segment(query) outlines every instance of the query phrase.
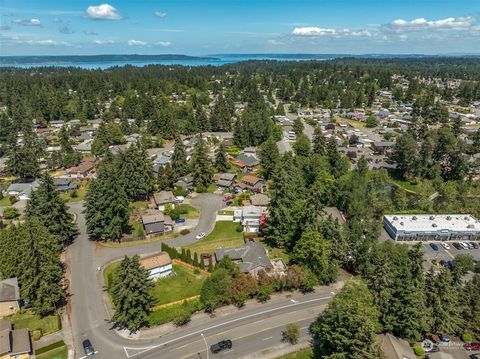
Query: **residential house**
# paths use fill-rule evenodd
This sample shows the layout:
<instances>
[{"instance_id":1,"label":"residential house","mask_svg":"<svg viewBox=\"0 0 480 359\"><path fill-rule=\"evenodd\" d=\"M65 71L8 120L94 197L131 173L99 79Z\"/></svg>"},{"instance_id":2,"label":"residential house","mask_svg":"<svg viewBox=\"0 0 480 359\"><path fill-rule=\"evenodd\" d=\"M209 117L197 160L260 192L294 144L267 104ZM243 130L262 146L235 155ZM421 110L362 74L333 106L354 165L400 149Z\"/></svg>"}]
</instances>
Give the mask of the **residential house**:
<instances>
[{"instance_id":1,"label":"residential house","mask_svg":"<svg viewBox=\"0 0 480 359\"><path fill-rule=\"evenodd\" d=\"M384 355L385 359L415 359L417 358L415 354L409 344L409 343L388 333L386 334L382 334L377 336L377 342Z\"/></svg>"},{"instance_id":2,"label":"residential house","mask_svg":"<svg viewBox=\"0 0 480 359\"><path fill-rule=\"evenodd\" d=\"M0 282L0 318L9 315L13 314L20 309L20 294L17 277L6 279Z\"/></svg>"},{"instance_id":3,"label":"residential house","mask_svg":"<svg viewBox=\"0 0 480 359\"><path fill-rule=\"evenodd\" d=\"M374 141L372 145L373 149L376 154L384 155L388 156L391 155L393 147L395 143L394 142L386 141Z\"/></svg>"},{"instance_id":4,"label":"residential house","mask_svg":"<svg viewBox=\"0 0 480 359\"><path fill-rule=\"evenodd\" d=\"M127 144L122 144L109 146L109 151L114 155L126 152L129 147L130 147L130 143L125 143Z\"/></svg>"},{"instance_id":5,"label":"residential house","mask_svg":"<svg viewBox=\"0 0 480 359\"><path fill-rule=\"evenodd\" d=\"M235 187L235 191L239 192L248 190L254 192L259 193L263 192L265 188L264 181L262 178L252 175L245 175L241 180Z\"/></svg>"},{"instance_id":6,"label":"residential house","mask_svg":"<svg viewBox=\"0 0 480 359\"><path fill-rule=\"evenodd\" d=\"M250 147L247 147L243 149L243 153L248 156L256 157L257 155L256 151L256 147L252 147L254 146Z\"/></svg>"},{"instance_id":7,"label":"residential house","mask_svg":"<svg viewBox=\"0 0 480 359\"><path fill-rule=\"evenodd\" d=\"M250 201L253 206L262 207L264 208L267 207L270 201L269 197L267 195L260 193L255 193L254 195L250 196Z\"/></svg>"},{"instance_id":8,"label":"residential house","mask_svg":"<svg viewBox=\"0 0 480 359\"><path fill-rule=\"evenodd\" d=\"M251 205L247 206L244 206L240 209L234 211L233 222L239 222L242 224L244 232L259 232L264 224L265 222L265 217L263 214L262 208Z\"/></svg>"},{"instance_id":9,"label":"residential house","mask_svg":"<svg viewBox=\"0 0 480 359\"><path fill-rule=\"evenodd\" d=\"M27 329L13 329L12 322L8 320L0 319L0 359L28 359L33 355L32 348L32 343L29 330Z\"/></svg>"},{"instance_id":10,"label":"residential house","mask_svg":"<svg viewBox=\"0 0 480 359\"><path fill-rule=\"evenodd\" d=\"M218 187L225 190L226 189L230 189L232 186L236 177L236 173L222 173L217 176L216 183Z\"/></svg>"},{"instance_id":11,"label":"residential house","mask_svg":"<svg viewBox=\"0 0 480 359\"><path fill-rule=\"evenodd\" d=\"M152 237L160 235L173 231L173 220L162 212L158 210L150 209L143 215L141 217L146 237Z\"/></svg>"},{"instance_id":12,"label":"residential house","mask_svg":"<svg viewBox=\"0 0 480 359\"><path fill-rule=\"evenodd\" d=\"M217 262L221 261L225 256L229 256L237 265L241 273L247 273L254 276L258 276L261 273L267 273L272 271L273 265L268 257L265 249L261 243L255 242L248 242L244 247L230 248L218 248L215 252L215 258Z\"/></svg>"},{"instance_id":13,"label":"residential house","mask_svg":"<svg viewBox=\"0 0 480 359\"><path fill-rule=\"evenodd\" d=\"M242 172L247 173L245 172L250 172L256 169L260 166L260 162L256 157L248 155L240 154L242 155L237 156L236 161L234 165L242 170Z\"/></svg>"},{"instance_id":14,"label":"residential house","mask_svg":"<svg viewBox=\"0 0 480 359\"><path fill-rule=\"evenodd\" d=\"M89 138L78 144L72 146L72 148L76 151L84 154L87 153L91 153L92 149L92 143L93 141Z\"/></svg>"},{"instance_id":15,"label":"residential house","mask_svg":"<svg viewBox=\"0 0 480 359\"><path fill-rule=\"evenodd\" d=\"M59 129L63 127L64 125L64 121L60 120L53 120L55 121L50 121L49 124L52 128Z\"/></svg>"},{"instance_id":16,"label":"residential house","mask_svg":"<svg viewBox=\"0 0 480 359\"><path fill-rule=\"evenodd\" d=\"M33 180L35 181L13 183L7 188L6 193L7 195L12 196L16 196L21 200L29 200L32 192L37 189L40 185L39 181L37 180Z\"/></svg>"},{"instance_id":17,"label":"residential house","mask_svg":"<svg viewBox=\"0 0 480 359\"><path fill-rule=\"evenodd\" d=\"M54 179L54 183L57 191L60 192L69 192L67 191L78 189L78 184L74 183L71 178L59 177L55 177Z\"/></svg>"},{"instance_id":18,"label":"residential house","mask_svg":"<svg viewBox=\"0 0 480 359\"><path fill-rule=\"evenodd\" d=\"M161 252L144 257L140 259L140 264L143 268L149 272L149 277L155 281L159 278L165 277L173 274L173 270L172 261L168 253L164 252Z\"/></svg>"},{"instance_id":19,"label":"residential house","mask_svg":"<svg viewBox=\"0 0 480 359\"><path fill-rule=\"evenodd\" d=\"M174 195L171 191L160 191L162 192L155 193L153 196L156 207L160 210L163 211L165 210L165 205L167 204L171 204L173 208L174 208L176 201L176 199Z\"/></svg>"},{"instance_id":20,"label":"residential house","mask_svg":"<svg viewBox=\"0 0 480 359\"><path fill-rule=\"evenodd\" d=\"M174 184L175 187L180 187L188 191L192 191L194 187L194 179L192 175L190 174L187 175L178 179Z\"/></svg>"},{"instance_id":21,"label":"residential house","mask_svg":"<svg viewBox=\"0 0 480 359\"><path fill-rule=\"evenodd\" d=\"M69 168L65 171L68 176L72 178L85 178L91 176L95 168L97 161L95 157L90 157L83 159L81 163L77 166L71 167Z\"/></svg>"}]
</instances>

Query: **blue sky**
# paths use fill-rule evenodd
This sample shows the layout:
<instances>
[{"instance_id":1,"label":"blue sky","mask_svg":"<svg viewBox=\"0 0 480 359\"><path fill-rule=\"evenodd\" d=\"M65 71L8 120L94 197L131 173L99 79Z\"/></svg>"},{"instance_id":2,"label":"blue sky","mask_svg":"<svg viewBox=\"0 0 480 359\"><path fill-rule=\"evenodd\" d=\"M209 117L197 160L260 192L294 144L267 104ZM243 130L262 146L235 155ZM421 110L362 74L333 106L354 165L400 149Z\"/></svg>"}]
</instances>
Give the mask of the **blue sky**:
<instances>
[{"instance_id":1,"label":"blue sky","mask_svg":"<svg viewBox=\"0 0 480 359\"><path fill-rule=\"evenodd\" d=\"M79 0L0 0L0 55L108 54L121 53L155 54L170 53L192 54L237 53L415 53L433 54L456 53L480 53L480 0L295 0L138 0L134 1L118 0L89 1Z\"/></svg>"}]
</instances>

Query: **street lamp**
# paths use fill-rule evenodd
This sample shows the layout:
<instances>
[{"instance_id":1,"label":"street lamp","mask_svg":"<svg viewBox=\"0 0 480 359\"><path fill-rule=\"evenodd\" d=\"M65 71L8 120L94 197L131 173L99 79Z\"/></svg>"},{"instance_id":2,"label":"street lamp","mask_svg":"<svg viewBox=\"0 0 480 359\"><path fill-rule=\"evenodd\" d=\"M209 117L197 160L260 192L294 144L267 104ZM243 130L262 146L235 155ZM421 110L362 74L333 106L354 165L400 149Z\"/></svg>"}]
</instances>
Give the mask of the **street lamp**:
<instances>
[{"instance_id":1,"label":"street lamp","mask_svg":"<svg viewBox=\"0 0 480 359\"><path fill-rule=\"evenodd\" d=\"M208 345L203 333L201 333L201 335L205 343L206 349L207 359L209 359L209 354Z\"/></svg>"}]
</instances>

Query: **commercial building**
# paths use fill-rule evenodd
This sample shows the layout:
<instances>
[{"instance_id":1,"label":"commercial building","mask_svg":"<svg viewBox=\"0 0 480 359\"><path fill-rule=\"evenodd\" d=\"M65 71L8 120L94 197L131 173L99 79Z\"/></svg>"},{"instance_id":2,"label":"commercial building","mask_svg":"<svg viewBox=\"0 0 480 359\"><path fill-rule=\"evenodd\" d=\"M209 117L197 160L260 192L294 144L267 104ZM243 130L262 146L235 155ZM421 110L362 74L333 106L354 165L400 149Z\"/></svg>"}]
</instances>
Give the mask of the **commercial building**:
<instances>
[{"instance_id":1,"label":"commercial building","mask_svg":"<svg viewBox=\"0 0 480 359\"><path fill-rule=\"evenodd\" d=\"M454 214L442 215L434 214L430 215L388 215L384 216L384 228L394 240L401 241L447 241L454 240L461 241L476 240L480 239L480 223L477 219L470 215L462 214Z\"/></svg>"}]
</instances>

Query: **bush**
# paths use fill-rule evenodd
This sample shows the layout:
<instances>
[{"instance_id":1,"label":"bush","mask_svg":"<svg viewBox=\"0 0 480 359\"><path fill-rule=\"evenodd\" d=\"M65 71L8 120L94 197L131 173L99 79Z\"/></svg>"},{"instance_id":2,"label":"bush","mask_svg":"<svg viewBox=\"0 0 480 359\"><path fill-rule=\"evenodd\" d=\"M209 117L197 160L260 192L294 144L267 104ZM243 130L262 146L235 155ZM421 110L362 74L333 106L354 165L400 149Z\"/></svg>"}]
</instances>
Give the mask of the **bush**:
<instances>
[{"instance_id":1,"label":"bush","mask_svg":"<svg viewBox=\"0 0 480 359\"><path fill-rule=\"evenodd\" d=\"M415 354L415 355L419 356L423 356L425 353L425 351L421 345L422 344L416 344L415 346L414 344L413 350Z\"/></svg>"},{"instance_id":2,"label":"bush","mask_svg":"<svg viewBox=\"0 0 480 359\"><path fill-rule=\"evenodd\" d=\"M78 197L78 193L77 189L73 189L69 191L69 194L70 198L76 198Z\"/></svg>"},{"instance_id":3,"label":"bush","mask_svg":"<svg viewBox=\"0 0 480 359\"><path fill-rule=\"evenodd\" d=\"M3 217L8 220L18 218L20 214L17 208L13 207L6 207L4 211Z\"/></svg>"},{"instance_id":4,"label":"bush","mask_svg":"<svg viewBox=\"0 0 480 359\"><path fill-rule=\"evenodd\" d=\"M273 293L273 289L270 285L264 284L258 288L255 294L256 297L258 301L263 302L265 302L270 299L271 294Z\"/></svg>"},{"instance_id":5,"label":"bush","mask_svg":"<svg viewBox=\"0 0 480 359\"><path fill-rule=\"evenodd\" d=\"M236 227L236 232L243 232L243 226L240 222Z\"/></svg>"},{"instance_id":6,"label":"bush","mask_svg":"<svg viewBox=\"0 0 480 359\"><path fill-rule=\"evenodd\" d=\"M469 332L468 334L467 332L462 335L462 340L466 343L471 343L473 341L473 337Z\"/></svg>"},{"instance_id":7,"label":"bush","mask_svg":"<svg viewBox=\"0 0 480 359\"><path fill-rule=\"evenodd\" d=\"M32 331L32 338L35 342L36 341L40 340L43 335L41 329L37 329Z\"/></svg>"},{"instance_id":8,"label":"bush","mask_svg":"<svg viewBox=\"0 0 480 359\"><path fill-rule=\"evenodd\" d=\"M19 200L17 196L12 196L14 195L10 196L9 197L9 201L11 205L15 204Z\"/></svg>"},{"instance_id":9,"label":"bush","mask_svg":"<svg viewBox=\"0 0 480 359\"><path fill-rule=\"evenodd\" d=\"M291 343L292 345L297 344L298 340L300 336L300 328L298 324L289 323L291 324L287 324L286 330L282 332L282 341Z\"/></svg>"},{"instance_id":10,"label":"bush","mask_svg":"<svg viewBox=\"0 0 480 359\"><path fill-rule=\"evenodd\" d=\"M177 326L182 326L186 324L191 321L191 318L192 314L189 310L185 310L184 307L176 312L175 318L173 321L173 323Z\"/></svg>"},{"instance_id":11,"label":"bush","mask_svg":"<svg viewBox=\"0 0 480 359\"><path fill-rule=\"evenodd\" d=\"M190 230L188 229L182 229L180 232L181 235L186 235L190 233Z\"/></svg>"}]
</instances>

